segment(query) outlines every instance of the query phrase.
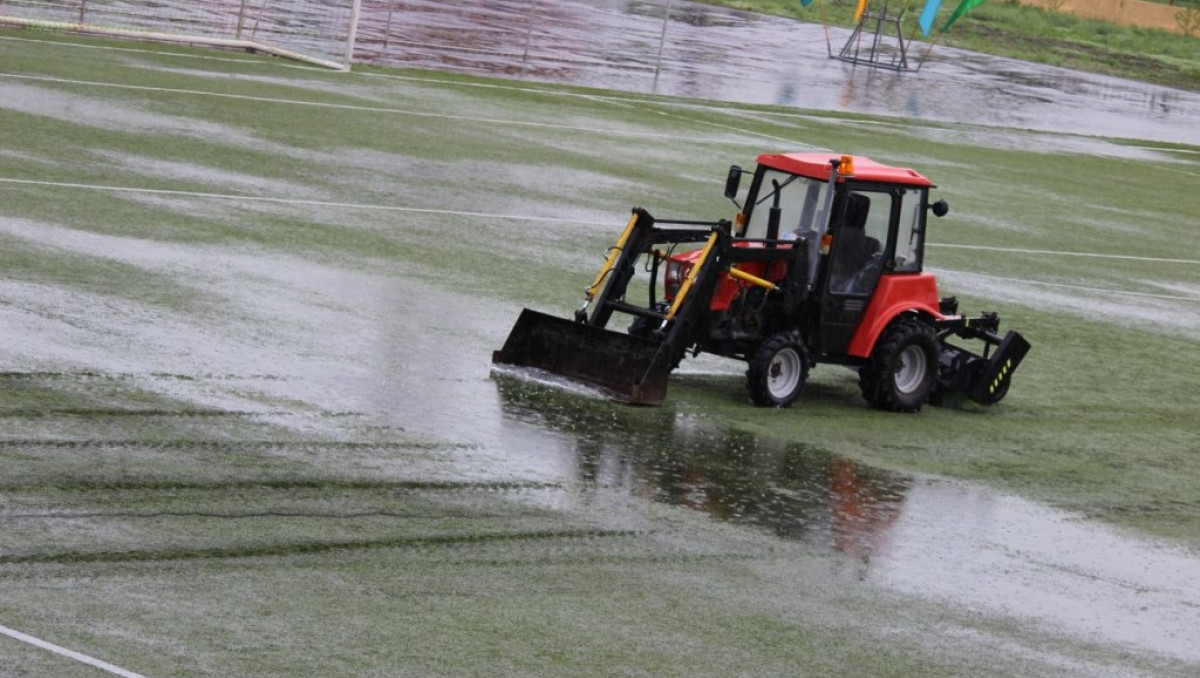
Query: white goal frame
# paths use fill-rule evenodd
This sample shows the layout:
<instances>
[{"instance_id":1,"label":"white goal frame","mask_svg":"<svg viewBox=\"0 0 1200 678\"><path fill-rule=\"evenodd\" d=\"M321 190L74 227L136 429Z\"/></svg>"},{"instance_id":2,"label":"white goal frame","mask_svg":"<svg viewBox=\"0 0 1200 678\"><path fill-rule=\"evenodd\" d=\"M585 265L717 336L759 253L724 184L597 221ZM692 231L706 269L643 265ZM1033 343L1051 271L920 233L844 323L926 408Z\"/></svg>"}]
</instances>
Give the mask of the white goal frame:
<instances>
[{"instance_id":1,"label":"white goal frame","mask_svg":"<svg viewBox=\"0 0 1200 678\"><path fill-rule=\"evenodd\" d=\"M274 0L224 0L227 12L209 11L211 21L179 21L153 16L154 10L148 7L139 15L137 0L34 0L0 0L0 27L32 28L95 35L259 52L339 70L351 70L362 0L327 0L325 4L348 11L343 34L325 41L328 45L321 48L290 44L285 29L263 39L258 34L258 19ZM199 5L195 0L174 0L160 5L175 5L181 8ZM111 10L120 5L119 13Z\"/></svg>"}]
</instances>

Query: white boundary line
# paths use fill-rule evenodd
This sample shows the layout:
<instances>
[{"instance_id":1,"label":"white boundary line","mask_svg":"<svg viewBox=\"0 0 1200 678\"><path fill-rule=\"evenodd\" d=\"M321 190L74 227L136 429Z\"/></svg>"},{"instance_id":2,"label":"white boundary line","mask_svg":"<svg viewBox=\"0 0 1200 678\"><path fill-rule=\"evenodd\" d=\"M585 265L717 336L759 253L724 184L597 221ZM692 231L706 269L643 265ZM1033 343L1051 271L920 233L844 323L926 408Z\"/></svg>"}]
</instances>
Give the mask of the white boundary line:
<instances>
[{"instance_id":1,"label":"white boundary line","mask_svg":"<svg viewBox=\"0 0 1200 678\"><path fill-rule=\"evenodd\" d=\"M586 225L611 226L615 222L587 221L567 218L496 214L490 213L359 203L264 197L167 189L158 189L19 179L0 177L0 184L12 184L69 188L110 192L118 192L238 201L345 208L479 218L556 223L572 223Z\"/></svg>"},{"instance_id":2,"label":"white boundary line","mask_svg":"<svg viewBox=\"0 0 1200 678\"><path fill-rule=\"evenodd\" d=\"M550 217L503 214L357 203L248 196L166 189L157 189L18 179L0 177L0 184L32 185L90 190L225 200L386 211L423 214L551 223L569 223L585 225L610 226L614 222L602 222ZM1200 302L1200 298L1195 297L1134 292L1059 283L1053 283L942 269L929 268L955 275L961 275L1034 285L1072 289L1095 293L1181 301ZM1160 263L1200 264L1200 260L1170 259L1046 250L1024 250L1012 248L960 245L940 245L930 242L929 247L947 247L989 251L1025 253L1045 255L1124 259Z\"/></svg>"},{"instance_id":3,"label":"white boundary line","mask_svg":"<svg viewBox=\"0 0 1200 678\"><path fill-rule=\"evenodd\" d=\"M639 103L675 108L696 109L725 114L741 112L736 102L688 102L660 95L598 90L593 92L554 91L554 83L543 83L547 87L539 87L528 84L509 84L456 81L427 76L359 71L342 72L339 78L348 75L429 83L460 87L488 88L566 97L576 97L601 101ZM0 36L0 40L42 43L89 49L120 51L259 65L265 65L302 70L312 73L322 72L306 65L281 63L267 60L246 58L225 58L207 55L128 48L5 36ZM917 127L927 129L946 129L951 127L950 122L928 121L918 124L883 114L876 114L880 119L854 118L847 113L827 112L834 114L836 121L868 124L895 125L903 123L907 127ZM828 122L830 118L822 115L823 111L805 110L774 110L764 108L755 112L771 116ZM1169 153L1200 154L1200 150L1180 147L1170 142L1163 142L1166 146L1127 146L1134 149ZM1104 139L1108 137L1049 130L1012 130L1054 135ZM979 129L992 130L1004 130L1009 128L978 124ZM769 140L781 140L780 138L758 133L746 132ZM1173 170L1188 176L1198 176L1192 172ZM743 131L731 126L730 130Z\"/></svg>"},{"instance_id":4,"label":"white boundary line","mask_svg":"<svg viewBox=\"0 0 1200 678\"><path fill-rule=\"evenodd\" d=\"M381 106L367 106L215 92L177 88L156 87L9 73L0 73L0 78L29 81L145 92L164 93L285 105L376 113L381 113L486 124L561 130L615 136L683 141L690 143L701 143L746 146L755 145L750 142L726 139L709 139L701 137L688 137L667 133L634 131L549 123L500 119L426 112Z\"/></svg>"},{"instance_id":5,"label":"white boundary line","mask_svg":"<svg viewBox=\"0 0 1200 678\"><path fill-rule=\"evenodd\" d=\"M695 143L743 146L752 144L744 141L681 137L668 134L605 129L532 122L445 115L382 107L359 106L168 88L161 88L89 81L59 79L46 76L28 76L0 73L0 77L22 78L74 84L241 99L288 105L327 107L368 112L379 112L501 125L527 126L645 138L682 139ZM428 83L450 86L498 89L566 98L573 97L613 104L638 104L663 108L695 110L731 115L746 111L733 102L682 101L659 95L602 91L590 92L554 91L551 84L544 88L525 84L474 83L449 80L429 76L351 71L343 75ZM828 112L831 116L822 116L820 111L790 110L784 111L765 108L754 112L768 116L828 122L832 120L851 123L916 127L924 129L949 129L949 123L931 120L916 124L879 113L879 119L867 119L833 111ZM0 36L0 40L48 43L75 47L167 55L250 64L268 64L304 70L310 73L322 72L304 66L246 59L236 59L172 52L156 51ZM718 123L697 120L659 110L660 114L774 142L797 144L796 140ZM1200 150L1168 146L1159 147L1142 145L1129 148L1154 152L1200 154ZM1024 131L1042 134L1104 139L1108 137L1036 129ZM1191 177L1198 175L1185 170L1167 167L1161 169ZM989 125L980 125L981 129L991 130L1006 129Z\"/></svg>"},{"instance_id":6,"label":"white boundary line","mask_svg":"<svg viewBox=\"0 0 1200 678\"><path fill-rule=\"evenodd\" d=\"M7 627L0 625L0 634L4 635L19 641L83 663L124 678L145 678L145 676L127 670L95 658L34 637Z\"/></svg>"},{"instance_id":7,"label":"white boundary line","mask_svg":"<svg viewBox=\"0 0 1200 678\"><path fill-rule=\"evenodd\" d=\"M956 244L927 243L926 247L933 247L1002 252L1024 254L1055 255L1139 261L1162 263L1175 263L1200 265L1200 260L1164 258L1111 254L1063 251L980 246Z\"/></svg>"},{"instance_id":8,"label":"white boundary line","mask_svg":"<svg viewBox=\"0 0 1200 678\"><path fill-rule=\"evenodd\" d=\"M727 114L741 111L735 102L706 103L702 101L682 101L663 95L596 88L594 92L580 91L557 91L558 84L524 81L520 84L461 81L441 78L431 75L415 75L366 71L350 71L351 76L425 83L456 87L491 89L569 98L579 98L611 103L642 104L680 108ZM0 36L0 40L30 42L100 50L129 52L244 64L265 65L302 70L311 74L329 73L305 65L249 58L225 58L202 54L194 54L86 44L4 36ZM823 111L775 111L767 109L756 110L757 113L827 122L828 118L819 115ZM839 115L837 121L870 124L892 124L890 120L878 120L848 117L849 113L829 112ZM939 129L945 125L919 125L907 124L911 127L934 127ZM745 132L774 140L779 138L752 132ZM1165 150L1148 147L1142 150Z\"/></svg>"},{"instance_id":9,"label":"white boundary line","mask_svg":"<svg viewBox=\"0 0 1200 678\"><path fill-rule=\"evenodd\" d=\"M1148 293L1109 289L1079 285L1038 281L1022 278L1015 278L947 269L927 268L926 271L933 271L953 275L1024 284L1037 286L1070 289L1100 294L1126 296L1176 301L1200 302L1200 298L1196 297Z\"/></svg>"},{"instance_id":10,"label":"white boundary line","mask_svg":"<svg viewBox=\"0 0 1200 678\"><path fill-rule=\"evenodd\" d=\"M550 223L567 223L594 226L610 226L616 222L583 220L569 218L493 213L362 203L267 197L168 189L162 189L49 181L0 177L0 184L9 184L92 190L105 192L130 193L224 200L356 209L477 218ZM1200 260L1163 258L1097 253L1011 248L954 244L927 243L926 247L936 247L1027 254L1128 260L1158 263L1172 263L1200 265ZM1170 298L1193 299L1189 297L1163 297Z\"/></svg>"}]
</instances>

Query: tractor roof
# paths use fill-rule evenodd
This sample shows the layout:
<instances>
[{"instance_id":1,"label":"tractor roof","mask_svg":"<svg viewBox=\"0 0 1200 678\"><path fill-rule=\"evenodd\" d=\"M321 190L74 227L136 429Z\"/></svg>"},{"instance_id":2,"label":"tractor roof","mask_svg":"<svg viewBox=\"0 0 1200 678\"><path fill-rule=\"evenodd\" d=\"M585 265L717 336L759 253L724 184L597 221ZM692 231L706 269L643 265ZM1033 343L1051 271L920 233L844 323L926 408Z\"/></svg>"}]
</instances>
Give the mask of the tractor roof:
<instances>
[{"instance_id":1,"label":"tractor roof","mask_svg":"<svg viewBox=\"0 0 1200 678\"><path fill-rule=\"evenodd\" d=\"M833 159L841 159L848 156L825 153L789 153L785 154L768 154L760 155L757 160L759 164L783 171L821 180L828 180L830 167L829 162ZM853 163L853 172L850 176L857 180L927 187L933 186L932 182L915 170L884 165L862 156L851 156Z\"/></svg>"}]
</instances>

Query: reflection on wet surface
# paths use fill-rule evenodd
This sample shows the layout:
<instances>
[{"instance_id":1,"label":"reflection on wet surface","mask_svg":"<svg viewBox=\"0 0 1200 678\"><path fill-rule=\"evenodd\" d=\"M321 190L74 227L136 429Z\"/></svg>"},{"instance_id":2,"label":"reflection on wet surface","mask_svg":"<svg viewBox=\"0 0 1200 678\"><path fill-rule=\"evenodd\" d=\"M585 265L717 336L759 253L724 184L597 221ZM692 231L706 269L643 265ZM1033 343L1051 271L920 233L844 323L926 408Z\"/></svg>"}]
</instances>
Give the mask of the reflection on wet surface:
<instances>
[{"instance_id":1,"label":"reflection on wet surface","mask_svg":"<svg viewBox=\"0 0 1200 678\"><path fill-rule=\"evenodd\" d=\"M829 50L838 51L851 32L831 26L828 35L820 23L804 23L681 1L671 1L669 21L664 22L667 0L601 0L553 2L542 0L410 0L402 2L365 3L356 59L365 62L611 88L629 91L836 111L855 112L1186 143L1200 143L1200 94L936 46L918 73L899 73L860 68L828 58ZM924 54L927 45L916 43L913 53Z\"/></svg>"},{"instance_id":2,"label":"reflection on wet surface","mask_svg":"<svg viewBox=\"0 0 1200 678\"><path fill-rule=\"evenodd\" d=\"M748 432L716 426L696 416L680 414L670 407L644 409L624 407L523 380L511 374L492 374L513 441L524 426L535 439L549 432L563 436L559 452L567 459L546 459L567 481L706 513L716 520L755 528L836 556L859 580L973 609L1030 620L1083 637L1140 647L1187 661L1200 661L1200 644L1190 629L1200 628L1200 596L1193 584L1200 576L1200 560L1183 550L1129 537L1030 502L938 479L907 476L871 468L802 442L767 442ZM541 446L542 452L554 456L553 447Z\"/></svg>"},{"instance_id":3,"label":"reflection on wet surface","mask_svg":"<svg viewBox=\"0 0 1200 678\"><path fill-rule=\"evenodd\" d=\"M700 419L678 415L669 407L650 410L626 408L614 409L608 402L564 393L552 387L529 384L516 376L495 375L505 415L555 430L570 431L574 439L573 480L622 491L659 502L700 510L718 519L761 528L777 536L839 551L865 561L898 513L912 479L869 468L801 442L767 445L751 434L733 429L718 429Z\"/></svg>"}]
</instances>

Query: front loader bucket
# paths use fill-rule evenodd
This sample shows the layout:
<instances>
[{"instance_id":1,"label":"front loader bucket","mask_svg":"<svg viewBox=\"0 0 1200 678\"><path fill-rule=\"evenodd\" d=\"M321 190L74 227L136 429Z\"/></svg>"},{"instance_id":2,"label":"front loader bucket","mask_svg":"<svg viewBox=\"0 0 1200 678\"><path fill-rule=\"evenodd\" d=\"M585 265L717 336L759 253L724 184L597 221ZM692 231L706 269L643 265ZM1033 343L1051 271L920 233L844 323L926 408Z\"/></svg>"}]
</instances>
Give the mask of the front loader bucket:
<instances>
[{"instance_id":1,"label":"front loader bucket","mask_svg":"<svg viewBox=\"0 0 1200 678\"><path fill-rule=\"evenodd\" d=\"M502 349L493 353L493 363L534 368L597 388L612 399L633 404L659 405L665 397L671 364L669 353L664 343L524 309L510 333Z\"/></svg>"}]
</instances>

